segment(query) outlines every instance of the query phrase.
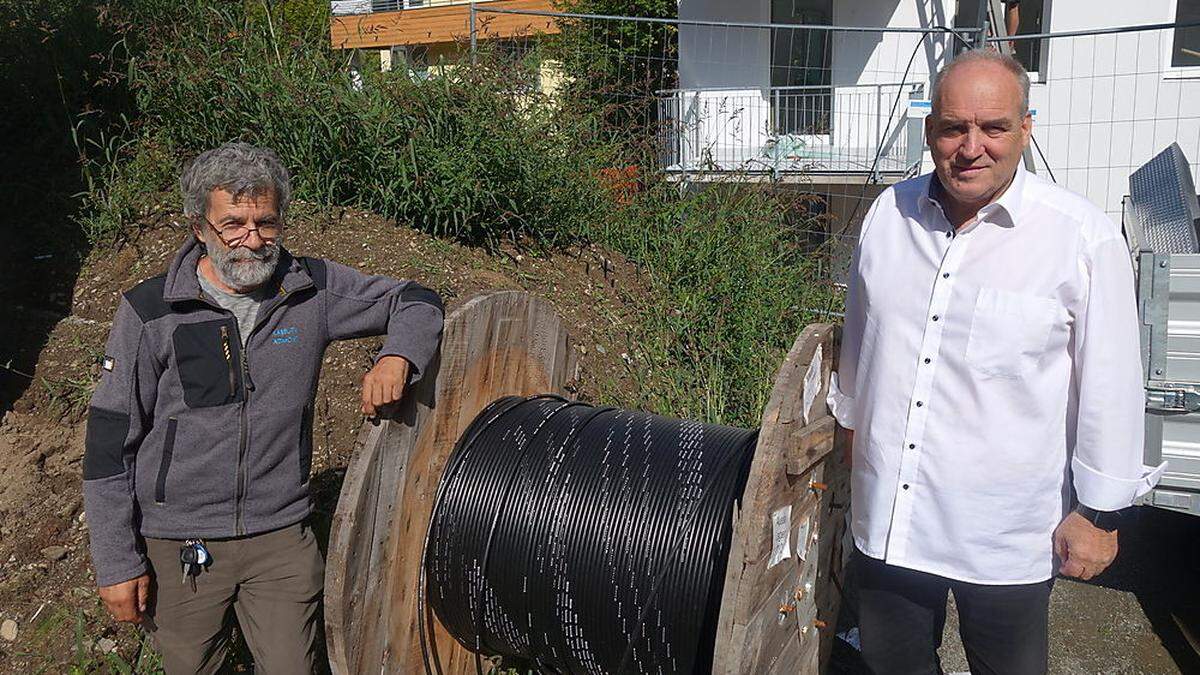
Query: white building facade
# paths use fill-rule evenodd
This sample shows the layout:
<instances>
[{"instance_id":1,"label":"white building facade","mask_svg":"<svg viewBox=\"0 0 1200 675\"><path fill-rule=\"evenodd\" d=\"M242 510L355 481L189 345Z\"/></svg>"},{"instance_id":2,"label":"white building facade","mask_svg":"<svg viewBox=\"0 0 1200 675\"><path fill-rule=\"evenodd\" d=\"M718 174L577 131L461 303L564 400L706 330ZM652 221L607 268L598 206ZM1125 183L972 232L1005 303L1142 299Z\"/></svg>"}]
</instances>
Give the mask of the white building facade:
<instances>
[{"instance_id":1,"label":"white building facade","mask_svg":"<svg viewBox=\"0 0 1200 675\"><path fill-rule=\"evenodd\" d=\"M741 172L801 175L824 182L892 182L931 169L920 128L928 108L929 76L976 35L968 30L980 25L976 0L680 0L678 89L663 92L663 117L678 122L669 161L671 169L694 174ZM1119 27L1200 21L1200 0L1022 0L1015 14L996 0L989 4L993 39L1002 39L1008 23L1021 35L1084 31L1090 34L990 43L1013 51L1032 73L1031 106L1035 112L1035 144L1028 159L1033 169L1088 197L1119 219L1130 173L1172 142L1179 142L1195 173L1200 161L1200 27L1094 34ZM788 25L827 26L831 29L792 28ZM958 38L944 28L963 30Z\"/></svg>"}]
</instances>

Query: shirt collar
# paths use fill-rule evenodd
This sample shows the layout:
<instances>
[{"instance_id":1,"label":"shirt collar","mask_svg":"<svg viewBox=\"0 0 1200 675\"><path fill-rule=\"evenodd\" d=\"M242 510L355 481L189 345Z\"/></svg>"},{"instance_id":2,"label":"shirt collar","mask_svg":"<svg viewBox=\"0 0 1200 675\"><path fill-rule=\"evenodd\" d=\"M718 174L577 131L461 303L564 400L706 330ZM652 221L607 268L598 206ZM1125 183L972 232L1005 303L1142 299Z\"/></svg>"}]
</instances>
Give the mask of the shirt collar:
<instances>
[{"instance_id":1,"label":"shirt collar","mask_svg":"<svg viewBox=\"0 0 1200 675\"><path fill-rule=\"evenodd\" d=\"M1018 222L1027 172L1022 162L1018 162L1016 172L1010 184L999 199L982 207L978 213L981 220L998 211L1006 214L1006 218L995 220L996 224L1009 227L1015 226ZM923 197L927 203L940 208L944 191L936 172L930 173L930 178Z\"/></svg>"}]
</instances>

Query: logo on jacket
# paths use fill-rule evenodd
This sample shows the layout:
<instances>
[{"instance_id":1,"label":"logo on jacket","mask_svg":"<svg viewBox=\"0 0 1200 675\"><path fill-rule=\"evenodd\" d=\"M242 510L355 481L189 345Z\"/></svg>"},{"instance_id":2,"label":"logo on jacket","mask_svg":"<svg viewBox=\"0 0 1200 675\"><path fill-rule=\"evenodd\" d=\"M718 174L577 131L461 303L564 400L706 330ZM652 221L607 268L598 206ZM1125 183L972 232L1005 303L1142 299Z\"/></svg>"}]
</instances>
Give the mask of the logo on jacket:
<instances>
[{"instance_id":1,"label":"logo on jacket","mask_svg":"<svg viewBox=\"0 0 1200 675\"><path fill-rule=\"evenodd\" d=\"M299 341L298 328L293 327L275 329L272 333L272 343L277 345L294 343Z\"/></svg>"}]
</instances>

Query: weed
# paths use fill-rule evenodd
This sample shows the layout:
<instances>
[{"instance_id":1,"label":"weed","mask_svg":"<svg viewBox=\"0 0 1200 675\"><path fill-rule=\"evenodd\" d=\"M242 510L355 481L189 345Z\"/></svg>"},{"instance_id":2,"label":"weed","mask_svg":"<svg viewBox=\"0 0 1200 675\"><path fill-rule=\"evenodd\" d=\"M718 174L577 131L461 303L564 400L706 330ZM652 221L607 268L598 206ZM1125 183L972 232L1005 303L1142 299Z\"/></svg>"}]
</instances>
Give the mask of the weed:
<instances>
[{"instance_id":1,"label":"weed","mask_svg":"<svg viewBox=\"0 0 1200 675\"><path fill-rule=\"evenodd\" d=\"M178 169L169 152L161 145L149 139L130 137L102 130L91 136L80 133L85 121L81 120L73 130L73 138L82 160L81 169L85 190L76 196L84 197L89 207L75 219L89 242L97 243L118 238L126 234L128 229L146 220L158 206L156 196L173 181ZM127 131L130 127L127 121L124 126Z\"/></svg>"},{"instance_id":2,"label":"weed","mask_svg":"<svg viewBox=\"0 0 1200 675\"><path fill-rule=\"evenodd\" d=\"M45 390L52 408L64 416L73 417L83 412L87 407L96 383L89 377L72 377L54 378L38 377L39 381Z\"/></svg>"},{"instance_id":3,"label":"weed","mask_svg":"<svg viewBox=\"0 0 1200 675\"><path fill-rule=\"evenodd\" d=\"M630 370L640 382L638 407L674 416L752 427L757 426L781 359L802 327L816 316L806 308L823 307L831 301L833 288L819 282L824 252L808 246L788 217L800 207L778 192L742 186L717 186L676 200L653 194L640 196L645 214L635 228L619 222L598 234L609 245L643 266L655 293L642 301L639 324L634 327L638 350L630 356Z\"/></svg>"},{"instance_id":4,"label":"weed","mask_svg":"<svg viewBox=\"0 0 1200 675\"><path fill-rule=\"evenodd\" d=\"M47 614L33 626L33 643L40 644L52 642L70 644L70 653L64 663L59 656L57 661L37 666L36 673L68 673L72 675L89 675L99 673L130 675L161 675L163 671L160 656L151 648L149 636L132 626L121 626L116 634L105 632L104 637L113 640L114 645L127 645L124 649L115 648L107 651L101 648L101 638L95 637L95 627L82 609L72 610L57 608ZM28 656L43 658L50 655L37 654Z\"/></svg>"}]
</instances>

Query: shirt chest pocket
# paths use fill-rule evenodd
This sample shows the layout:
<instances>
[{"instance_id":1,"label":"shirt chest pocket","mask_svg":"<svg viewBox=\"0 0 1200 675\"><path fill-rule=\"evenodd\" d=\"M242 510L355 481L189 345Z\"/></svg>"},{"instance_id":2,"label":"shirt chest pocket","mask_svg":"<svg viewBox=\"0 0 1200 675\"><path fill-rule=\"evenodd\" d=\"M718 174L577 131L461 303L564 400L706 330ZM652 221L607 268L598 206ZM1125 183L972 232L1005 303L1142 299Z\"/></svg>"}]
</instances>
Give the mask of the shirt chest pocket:
<instances>
[{"instance_id":1,"label":"shirt chest pocket","mask_svg":"<svg viewBox=\"0 0 1200 675\"><path fill-rule=\"evenodd\" d=\"M1057 304L1051 299L992 288L982 287L978 294L973 314L966 351L966 361L977 371L994 377L1020 378L1036 368L1044 352L1056 318Z\"/></svg>"}]
</instances>

